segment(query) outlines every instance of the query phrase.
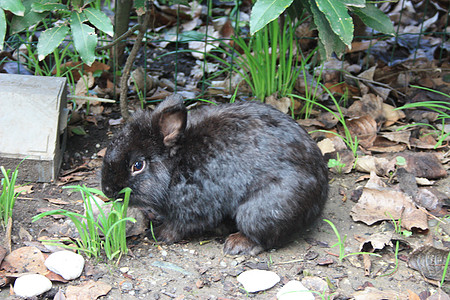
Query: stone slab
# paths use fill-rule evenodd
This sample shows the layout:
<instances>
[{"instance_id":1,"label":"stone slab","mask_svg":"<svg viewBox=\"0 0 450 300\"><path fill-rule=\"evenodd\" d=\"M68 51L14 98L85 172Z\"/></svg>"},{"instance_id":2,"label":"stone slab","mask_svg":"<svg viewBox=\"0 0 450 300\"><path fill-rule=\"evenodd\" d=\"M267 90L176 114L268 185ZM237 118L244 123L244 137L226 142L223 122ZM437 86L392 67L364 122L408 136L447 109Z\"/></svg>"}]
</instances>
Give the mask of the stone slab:
<instances>
[{"instance_id":1,"label":"stone slab","mask_svg":"<svg viewBox=\"0 0 450 300\"><path fill-rule=\"evenodd\" d=\"M19 169L19 181L49 182L57 178L65 146L67 117L67 91L65 78L7 74L0 74L0 165L13 170L24 159Z\"/></svg>"}]
</instances>

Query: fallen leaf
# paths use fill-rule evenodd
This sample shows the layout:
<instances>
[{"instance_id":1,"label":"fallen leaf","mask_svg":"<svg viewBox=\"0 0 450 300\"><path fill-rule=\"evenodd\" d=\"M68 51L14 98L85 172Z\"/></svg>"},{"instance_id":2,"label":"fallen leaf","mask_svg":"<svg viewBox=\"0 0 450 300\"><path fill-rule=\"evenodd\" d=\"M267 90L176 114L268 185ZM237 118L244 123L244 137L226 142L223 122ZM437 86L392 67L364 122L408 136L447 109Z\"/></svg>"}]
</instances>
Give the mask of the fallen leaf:
<instances>
[{"instance_id":1,"label":"fallen leaf","mask_svg":"<svg viewBox=\"0 0 450 300\"><path fill-rule=\"evenodd\" d=\"M351 133L352 137L356 136L358 137L358 141L361 146L365 148L370 148L373 144L377 136L377 124L374 118L366 114L365 116L348 119L346 122L348 128Z\"/></svg>"},{"instance_id":2,"label":"fallen leaf","mask_svg":"<svg viewBox=\"0 0 450 300\"><path fill-rule=\"evenodd\" d=\"M394 171L396 162L395 158L393 159L389 159L382 157L378 157L366 155L358 158L356 162L356 170L367 173L375 172L379 176L385 176L389 175L389 172Z\"/></svg>"},{"instance_id":3,"label":"fallen leaf","mask_svg":"<svg viewBox=\"0 0 450 300\"><path fill-rule=\"evenodd\" d=\"M13 251L5 257L0 269L3 269L3 264L7 264L15 269L17 273L25 273L30 272L45 275L48 271L44 264L45 260L43 253L39 249L35 247L29 246L31 247L22 247Z\"/></svg>"},{"instance_id":4,"label":"fallen leaf","mask_svg":"<svg viewBox=\"0 0 450 300\"><path fill-rule=\"evenodd\" d=\"M357 203L351 210L350 214L354 221L361 221L369 225L371 225L378 221L395 219L396 220L401 219L401 225L408 230L415 228L426 230L428 226L426 213L416 207L411 198L403 192L398 191L386 186L376 174L372 171L371 177L364 188L362 194Z\"/></svg>"},{"instance_id":5,"label":"fallen leaf","mask_svg":"<svg viewBox=\"0 0 450 300\"><path fill-rule=\"evenodd\" d=\"M48 201L53 204L65 205L70 204L68 201L63 200L59 198L58 199L54 198L43 198L43 199Z\"/></svg>"},{"instance_id":6,"label":"fallen leaf","mask_svg":"<svg viewBox=\"0 0 450 300\"><path fill-rule=\"evenodd\" d=\"M33 185L19 185L14 187L14 191L15 193L28 194L33 193Z\"/></svg>"},{"instance_id":7,"label":"fallen leaf","mask_svg":"<svg viewBox=\"0 0 450 300\"><path fill-rule=\"evenodd\" d=\"M407 146L404 144L398 144L397 142L393 142L383 137L379 136L377 136L372 146L367 149L367 150L375 152L387 153L400 152L405 151Z\"/></svg>"},{"instance_id":8,"label":"fallen leaf","mask_svg":"<svg viewBox=\"0 0 450 300\"><path fill-rule=\"evenodd\" d=\"M77 286L68 286L66 290L66 294L67 300L77 300L96 299L101 296L107 295L112 287L108 284L104 282L100 281L95 282L95 281L91 280L89 281Z\"/></svg>"},{"instance_id":9,"label":"fallen leaf","mask_svg":"<svg viewBox=\"0 0 450 300\"><path fill-rule=\"evenodd\" d=\"M406 294L391 290L389 290L381 291L373 287L367 287L362 291L358 291L353 294L354 299L357 300L377 300L381 299L385 300L389 300L408 299Z\"/></svg>"},{"instance_id":10,"label":"fallen leaf","mask_svg":"<svg viewBox=\"0 0 450 300\"><path fill-rule=\"evenodd\" d=\"M382 106L383 112L383 116L385 120L384 124L384 128L390 126L399 120L405 118L405 113L401 110L395 110L395 107L385 103L383 103Z\"/></svg>"},{"instance_id":11,"label":"fallen leaf","mask_svg":"<svg viewBox=\"0 0 450 300\"><path fill-rule=\"evenodd\" d=\"M404 167L408 172L412 173L416 177L423 177L429 179L436 179L443 178L447 176L447 171L443 167L437 156L432 153L418 152L411 153L407 152L404 152L397 155L404 157L406 161L406 166Z\"/></svg>"},{"instance_id":12,"label":"fallen leaf","mask_svg":"<svg viewBox=\"0 0 450 300\"><path fill-rule=\"evenodd\" d=\"M390 141L398 143L402 143L406 144L410 149L410 141L411 133L410 131L402 130L404 131L386 132L380 132L379 135L385 138Z\"/></svg>"},{"instance_id":13,"label":"fallen leaf","mask_svg":"<svg viewBox=\"0 0 450 300\"><path fill-rule=\"evenodd\" d=\"M449 251L448 250L440 249L430 246L422 246L411 253L408 263L409 267L418 271L424 276L429 279L436 280L441 280ZM450 274L448 271L444 280L450 280Z\"/></svg>"},{"instance_id":14,"label":"fallen leaf","mask_svg":"<svg viewBox=\"0 0 450 300\"><path fill-rule=\"evenodd\" d=\"M388 246L392 247L393 245L391 241L391 240L393 236L393 232L391 231L386 231L382 232L379 232L371 235L364 241L360 244L360 251L381 250L387 245Z\"/></svg>"}]
</instances>

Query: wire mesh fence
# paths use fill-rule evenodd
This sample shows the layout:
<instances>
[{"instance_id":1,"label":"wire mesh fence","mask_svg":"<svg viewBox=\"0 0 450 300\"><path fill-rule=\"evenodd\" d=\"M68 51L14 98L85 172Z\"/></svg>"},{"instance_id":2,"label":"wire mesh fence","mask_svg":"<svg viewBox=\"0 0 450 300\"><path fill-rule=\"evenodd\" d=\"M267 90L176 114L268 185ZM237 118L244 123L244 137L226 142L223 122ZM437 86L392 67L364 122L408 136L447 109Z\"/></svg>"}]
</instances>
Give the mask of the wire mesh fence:
<instances>
[{"instance_id":1,"label":"wire mesh fence","mask_svg":"<svg viewBox=\"0 0 450 300\"><path fill-rule=\"evenodd\" d=\"M236 48L236 41L232 36L241 36L245 39L249 39L247 24L251 5L244 1L222 3L210 0L202 3L192 2L190 7L182 5L159 5L155 2L151 4L152 20L133 68L142 67L145 73L161 73L174 83L172 88L176 91L179 84L187 75L199 79L195 87L201 91L196 95L201 98L216 78L229 78L227 91L232 93L232 77L236 75L236 60L240 58L235 54L225 57L221 52L215 52L216 48L226 45ZM353 45L339 60L351 60L366 68L375 63L381 63L389 65L408 64L409 68L418 67L423 60L435 62L436 68L449 61L449 2L444 0L398 0L378 3L378 7L390 17L395 26L395 36L389 36L375 32L354 17L355 28ZM15 54L17 73L28 72L38 75L58 75L67 74L55 67L58 64L80 60L78 55L73 49L72 40L66 40L60 50L60 57L53 55L41 62L34 60L36 43L33 38L34 32L30 31L25 34L10 36L6 42L8 49L12 49ZM315 49L317 42L317 32L311 29L311 21L306 15L295 29L296 36L295 43L300 57ZM109 65L115 88L123 65L121 61L116 61L110 49L97 52L97 60ZM126 53L134 42L134 38L126 38ZM144 84L141 97L147 98L147 88ZM100 40L100 47L110 43L109 39ZM13 57L4 56L1 61L5 62ZM215 61L214 58L223 59L227 64ZM130 25L137 23L137 18L133 18Z\"/></svg>"}]
</instances>

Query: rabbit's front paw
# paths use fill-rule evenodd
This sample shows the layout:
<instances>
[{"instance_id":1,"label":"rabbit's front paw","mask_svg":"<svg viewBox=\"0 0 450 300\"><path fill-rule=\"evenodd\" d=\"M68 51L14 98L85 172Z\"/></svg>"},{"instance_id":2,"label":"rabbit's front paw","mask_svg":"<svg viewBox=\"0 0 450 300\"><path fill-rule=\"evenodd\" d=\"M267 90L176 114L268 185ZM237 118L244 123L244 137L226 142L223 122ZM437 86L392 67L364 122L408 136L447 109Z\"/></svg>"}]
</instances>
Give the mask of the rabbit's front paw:
<instances>
[{"instance_id":1,"label":"rabbit's front paw","mask_svg":"<svg viewBox=\"0 0 450 300\"><path fill-rule=\"evenodd\" d=\"M229 235L225 242L224 247L224 254L236 255L245 254L254 256L263 251L264 249L259 245L254 242L240 232Z\"/></svg>"}]
</instances>

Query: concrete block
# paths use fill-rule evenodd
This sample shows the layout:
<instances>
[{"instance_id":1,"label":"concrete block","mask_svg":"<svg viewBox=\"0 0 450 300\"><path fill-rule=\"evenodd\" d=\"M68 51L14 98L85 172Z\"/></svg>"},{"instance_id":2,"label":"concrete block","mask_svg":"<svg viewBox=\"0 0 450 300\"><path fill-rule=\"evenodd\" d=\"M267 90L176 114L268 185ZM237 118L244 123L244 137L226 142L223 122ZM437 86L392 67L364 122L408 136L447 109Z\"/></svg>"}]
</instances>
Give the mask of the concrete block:
<instances>
[{"instance_id":1,"label":"concrete block","mask_svg":"<svg viewBox=\"0 0 450 300\"><path fill-rule=\"evenodd\" d=\"M67 117L67 91L65 78L4 74L0 74L0 164L6 168L13 169L24 159L19 169L19 180L23 181L44 182L49 182L57 178L65 146Z\"/></svg>"}]
</instances>

